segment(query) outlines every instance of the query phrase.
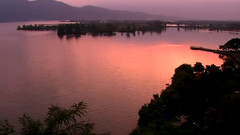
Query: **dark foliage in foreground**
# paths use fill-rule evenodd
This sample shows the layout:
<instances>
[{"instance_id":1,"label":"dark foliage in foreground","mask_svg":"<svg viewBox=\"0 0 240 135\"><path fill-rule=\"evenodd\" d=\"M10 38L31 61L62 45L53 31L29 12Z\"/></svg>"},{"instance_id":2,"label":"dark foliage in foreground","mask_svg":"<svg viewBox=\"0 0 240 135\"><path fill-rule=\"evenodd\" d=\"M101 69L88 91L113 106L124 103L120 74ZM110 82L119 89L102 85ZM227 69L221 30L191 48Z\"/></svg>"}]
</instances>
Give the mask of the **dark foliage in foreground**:
<instances>
[{"instance_id":1,"label":"dark foliage in foreground","mask_svg":"<svg viewBox=\"0 0 240 135\"><path fill-rule=\"evenodd\" d=\"M4 120L0 119L0 135L6 135L11 134L15 132L12 125L9 124L7 120Z\"/></svg>"},{"instance_id":2,"label":"dark foliage in foreground","mask_svg":"<svg viewBox=\"0 0 240 135\"><path fill-rule=\"evenodd\" d=\"M86 112L86 110L85 112L86 106L83 102L79 102L78 104L74 104L69 108L60 108L62 107L52 105L52 106L48 108L48 112L46 117L43 122L39 120L34 120L29 116L25 114L21 117L19 119L20 125L21 123L21 128L19 132L15 132L12 126L5 120L0 120L0 135L20 134L21 135L93 135L92 131L93 129L93 124L89 123L86 122L81 120L82 116L84 116Z\"/></svg>"},{"instance_id":3,"label":"dark foliage in foreground","mask_svg":"<svg viewBox=\"0 0 240 135\"><path fill-rule=\"evenodd\" d=\"M240 38L234 38L228 41L228 42L223 45L219 46L219 49L228 50L230 50L239 51L240 47Z\"/></svg>"},{"instance_id":4,"label":"dark foliage in foreground","mask_svg":"<svg viewBox=\"0 0 240 135\"><path fill-rule=\"evenodd\" d=\"M172 84L165 89L160 95L154 95L150 103L143 106L139 112L139 116L138 127L132 131L131 135L216 135L214 134L223 135L235 135L240 134L240 93L240 69L231 62L225 62L221 68L214 65L203 67L201 63L197 63L193 66L186 64L184 64L177 68L172 79Z\"/></svg>"}]
</instances>

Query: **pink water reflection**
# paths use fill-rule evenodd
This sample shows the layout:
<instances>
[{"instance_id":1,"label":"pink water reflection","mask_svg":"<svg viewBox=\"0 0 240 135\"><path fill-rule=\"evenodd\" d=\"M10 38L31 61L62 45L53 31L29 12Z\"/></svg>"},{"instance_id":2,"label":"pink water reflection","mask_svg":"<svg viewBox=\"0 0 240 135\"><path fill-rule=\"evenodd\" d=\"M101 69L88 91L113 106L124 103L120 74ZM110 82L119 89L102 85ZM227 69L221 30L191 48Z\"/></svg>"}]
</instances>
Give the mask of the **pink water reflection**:
<instances>
[{"instance_id":1,"label":"pink water reflection","mask_svg":"<svg viewBox=\"0 0 240 135\"><path fill-rule=\"evenodd\" d=\"M171 77L173 76L175 68L184 63L193 64L198 61L203 63L203 65L215 64L219 67L223 61L219 59L217 54L206 52L190 50L190 45L198 46L203 45L214 49L219 43L219 37L232 37L227 33L214 33L210 33L192 32L178 32L172 29L159 35L155 34L151 35L147 34L129 38L124 36L108 37L99 37L83 36L77 39L66 40L57 38L56 33L52 32L16 32L5 35L4 39L0 39L0 60L1 64L0 73L0 88L1 92L0 99L0 116L15 121L22 113L27 112L35 118L41 117L45 114L49 104L58 104L62 106L68 106L75 102L82 101L86 102L88 106L88 117L90 121L95 123L95 129L97 133L110 132L114 135L124 135L129 133L132 129L136 127L138 116L138 111L142 105L149 102L153 94L160 93L166 87L166 83L171 83Z\"/></svg>"},{"instance_id":2,"label":"pink water reflection","mask_svg":"<svg viewBox=\"0 0 240 135\"><path fill-rule=\"evenodd\" d=\"M71 54L74 59L72 67L74 67L74 74L79 81L80 87L79 94L83 89L87 93L83 96L79 95L73 95L77 99L82 99L89 104L89 114L92 120L97 123L96 130L100 132L108 131L110 129L113 134L125 134L131 131L136 125L138 117L136 114L142 105L149 102L153 94L160 93L162 89L164 89L167 83L171 83L171 77L173 76L175 68L184 63L193 64L198 61L203 63L203 65L215 64L219 66L224 62L220 59L219 59L217 54L207 52L195 51L190 50L190 47L184 44L172 44L167 42L163 42L139 45L137 42L131 41L130 42L120 41L114 38L108 38L104 37L100 38L94 38L87 36L88 37L83 37L79 40L63 41L69 48L69 54ZM65 95L64 90L62 95Z\"/></svg>"}]
</instances>

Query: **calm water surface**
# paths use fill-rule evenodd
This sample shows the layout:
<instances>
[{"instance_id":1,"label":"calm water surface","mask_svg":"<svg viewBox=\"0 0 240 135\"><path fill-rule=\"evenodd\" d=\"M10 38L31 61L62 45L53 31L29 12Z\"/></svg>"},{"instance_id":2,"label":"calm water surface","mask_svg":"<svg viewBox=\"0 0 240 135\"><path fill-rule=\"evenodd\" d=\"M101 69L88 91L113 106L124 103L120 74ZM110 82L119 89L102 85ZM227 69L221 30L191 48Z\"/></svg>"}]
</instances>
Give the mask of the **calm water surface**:
<instances>
[{"instance_id":1,"label":"calm water surface","mask_svg":"<svg viewBox=\"0 0 240 135\"><path fill-rule=\"evenodd\" d=\"M15 31L17 25L29 23L2 23L0 26L0 61L1 65L0 70L0 117L9 119L11 123L16 125L18 117L25 113L27 113L34 118L41 118L45 115L50 104L56 104L66 107L79 101L84 101L88 106L88 120L95 123L95 132L100 133L109 132L114 135L123 135L127 134L137 126L138 112L142 105L149 102L153 94L159 93L166 87L166 83L171 83L171 78L174 73L175 68L184 63L193 64L198 61L203 63L203 65L212 64L221 65L223 61L215 54L206 52L189 50L190 46L201 46L211 48L217 48L219 44L223 44L230 39L240 35L226 32L192 31L177 30L172 28L160 34L152 33L147 33L129 37L119 35L112 37L99 37L83 36L77 39L73 38L69 39L58 39L56 32L33 32Z\"/></svg>"}]
</instances>

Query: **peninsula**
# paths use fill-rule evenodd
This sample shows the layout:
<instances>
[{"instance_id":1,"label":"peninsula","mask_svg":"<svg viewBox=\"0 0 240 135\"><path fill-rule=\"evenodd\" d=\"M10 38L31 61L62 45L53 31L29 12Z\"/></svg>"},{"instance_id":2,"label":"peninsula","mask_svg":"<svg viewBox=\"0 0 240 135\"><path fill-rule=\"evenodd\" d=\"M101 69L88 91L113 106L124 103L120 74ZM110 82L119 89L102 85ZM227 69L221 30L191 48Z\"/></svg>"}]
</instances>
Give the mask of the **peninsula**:
<instances>
[{"instance_id":1,"label":"peninsula","mask_svg":"<svg viewBox=\"0 0 240 135\"><path fill-rule=\"evenodd\" d=\"M211 52L219 54L222 54L230 57L234 60L235 60L238 65L240 65L240 39L238 38L233 38L223 45L221 45L220 44L219 49L212 49L200 47L195 47L193 46L189 47L193 50L198 50Z\"/></svg>"}]
</instances>

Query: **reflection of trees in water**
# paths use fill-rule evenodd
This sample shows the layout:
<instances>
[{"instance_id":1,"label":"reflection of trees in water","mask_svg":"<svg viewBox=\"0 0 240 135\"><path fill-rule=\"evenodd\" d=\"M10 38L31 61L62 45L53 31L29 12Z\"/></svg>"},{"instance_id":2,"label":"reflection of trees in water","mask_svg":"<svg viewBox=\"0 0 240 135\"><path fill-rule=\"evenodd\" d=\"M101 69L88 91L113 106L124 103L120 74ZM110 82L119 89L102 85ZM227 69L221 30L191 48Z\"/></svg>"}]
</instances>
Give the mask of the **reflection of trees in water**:
<instances>
[{"instance_id":1,"label":"reflection of trees in water","mask_svg":"<svg viewBox=\"0 0 240 135\"><path fill-rule=\"evenodd\" d=\"M163 31L144 31L128 32L121 32L105 33L89 33L78 35L70 34L72 35L58 35L59 40L60 39L64 39L65 38L67 40L76 39L80 38L80 37L85 35L89 35L93 37L111 37L119 35L122 36L126 36L127 38L131 38L132 36L134 37L143 35L143 36L147 33L148 33L152 36L154 34L158 34L159 36L162 32L166 31L165 30Z\"/></svg>"},{"instance_id":2,"label":"reflection of trees in water","mask_svg":"<svg viewBox=\"0 0 240 135\"><path fill-rule=\"evenodd\" d=\"M140 35L140 33L145 34L145 32L155 33L160 34L163 32L161 31L166 31L166 27L162 22L158 21L151 21L149 22L108 22L102 23L98 22L90 23L69 24L59 25L57 31L58 36L62 37L64 35L72 35L76 36L80 35L84 35L88 34L94 36L92 37L101 36L106 36L110 37L112 36L116 36L116 33L121 33L122 36L125 32L128 39L131 35L132 36Z\"/></svg>"},{"instance_id":3,"label":"reflection of trees in water","mask_svg":"<svg viewBox=\"0 0 240 135\"><path fill-rule=\"evenodd\" d=\"M117 33L121 33L121 35L127 34L126 35L127 38L136 36L141 34L141 32L143 36L146 33L150 33L151 35L154 33L160 34L164 31L166 31L166 26L165 22L157 21L89 21L83 22L85 21L77 23L71 24L46 25L41 25L43 24L37 25L28 25L18 26L17 29L20 30L44 31L48 30L57 31L57 34L60 39L63 39L65 35L67 40L72 39L75 35L75 37L79 37L83 35L92 35L93 37L102 36L108 36L106 37L116 36Z\"/></svg>"}]
</instances>

